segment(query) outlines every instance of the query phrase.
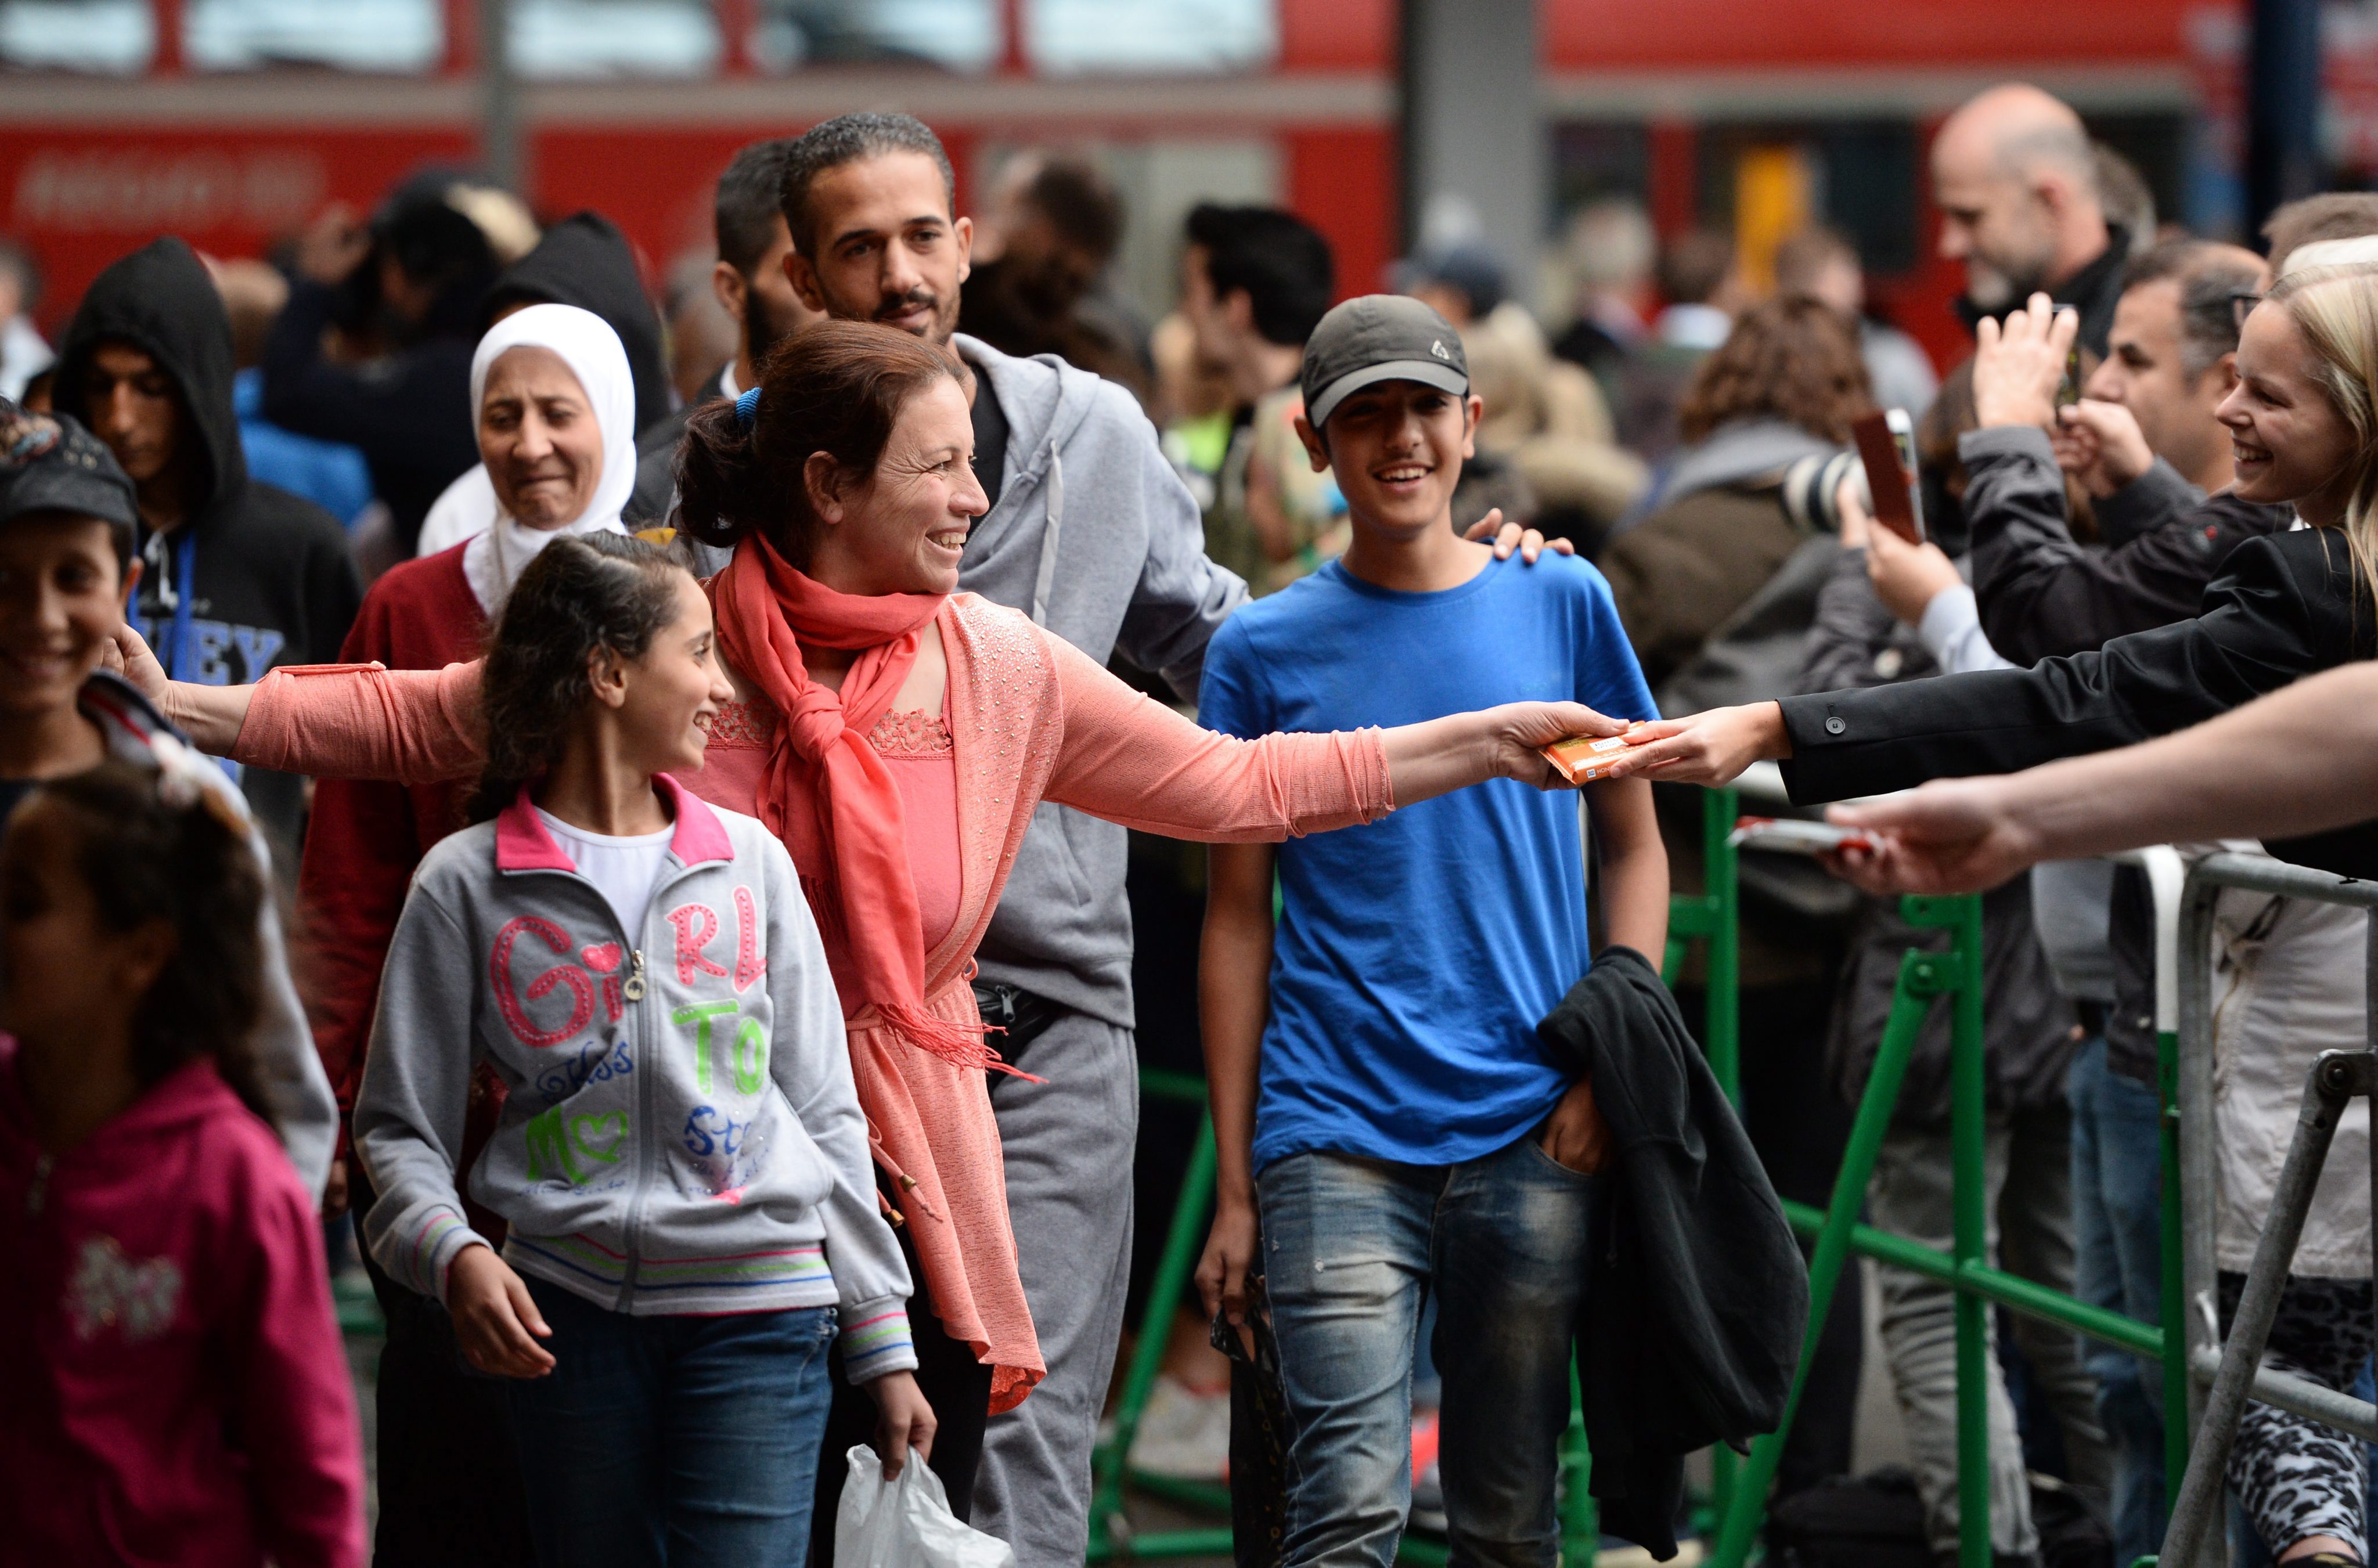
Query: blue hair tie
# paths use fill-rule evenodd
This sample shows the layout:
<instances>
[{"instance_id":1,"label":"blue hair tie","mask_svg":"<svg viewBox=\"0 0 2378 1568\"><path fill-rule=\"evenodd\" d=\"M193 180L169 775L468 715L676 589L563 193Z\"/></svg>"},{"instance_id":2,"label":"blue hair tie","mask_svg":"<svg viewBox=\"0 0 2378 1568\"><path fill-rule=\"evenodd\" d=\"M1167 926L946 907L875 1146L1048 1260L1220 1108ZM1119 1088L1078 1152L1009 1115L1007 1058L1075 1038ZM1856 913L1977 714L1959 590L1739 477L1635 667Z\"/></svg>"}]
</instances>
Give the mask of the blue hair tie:
<instances>
[{"instance_id":1,"label":"blue hair tie","mask_svg":"<svg viewBox=\"0 0 2378 1568\"><path fill-rule=\"evenodd\" d=\"M761 393L761 388L754 387L741 392L735 401L735 413L739 426L748 432L755 423Z\"/></svg>"}]
</instances>

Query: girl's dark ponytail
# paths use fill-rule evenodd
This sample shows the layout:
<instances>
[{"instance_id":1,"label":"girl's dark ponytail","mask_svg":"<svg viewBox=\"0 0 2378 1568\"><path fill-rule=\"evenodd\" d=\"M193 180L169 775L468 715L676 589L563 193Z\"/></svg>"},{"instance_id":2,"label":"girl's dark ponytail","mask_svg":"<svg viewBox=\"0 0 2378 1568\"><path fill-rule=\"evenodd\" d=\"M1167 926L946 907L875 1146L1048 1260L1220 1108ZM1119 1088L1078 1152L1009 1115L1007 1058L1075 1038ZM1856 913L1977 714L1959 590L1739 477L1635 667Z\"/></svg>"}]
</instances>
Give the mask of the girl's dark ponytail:
<instances>
[{"instance_id":1,"label":"girl's dark ponytail","mask_svg":"<svg viewBox=\"0 0 2378 1568\"><path fill-rule=\"evenodd\" d=\"M202 786L186 805L172 804L161 788L159 772L114 760L86 772L42 784L39 796L61 805L78 820L78 864L105 927L124 932L160 919L173 926L174 950L133 1017L133 1070L145 1089L197 1057L212 1056L222 1077L247 1107L269 1122L274 1119L262 1092L254 1040L264 1010L266 953L259 928L268 891L250 831L233 805Z\"/></svg>"},{"instance_id":2,"label":"girl's dark ponytail","mask_svg":"<svg viewBox=\"0 0 2378 1568\"><path fill-rule=\"evenodd\" d=\"M686 569L668 549L619 533L599 532L555 538L522 569L495 628L482 678L482 706L487 732L486 763L470 812L473 821L492 819L551 766L573 721L591 696L590 663L605 648L625 660L640 659L676 616L678 580Z\"/></svg>"}]
</instances>

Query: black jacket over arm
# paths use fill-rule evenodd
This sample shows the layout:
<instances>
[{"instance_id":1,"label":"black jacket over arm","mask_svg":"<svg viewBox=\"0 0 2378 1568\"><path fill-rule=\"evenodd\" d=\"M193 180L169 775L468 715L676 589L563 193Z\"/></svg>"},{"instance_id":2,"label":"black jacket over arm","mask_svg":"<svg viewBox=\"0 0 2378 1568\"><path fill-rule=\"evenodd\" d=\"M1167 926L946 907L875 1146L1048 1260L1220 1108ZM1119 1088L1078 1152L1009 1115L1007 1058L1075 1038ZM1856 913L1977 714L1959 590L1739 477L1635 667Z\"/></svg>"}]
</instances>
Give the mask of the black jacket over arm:
<instances>
[{"instance_id":1,"label":"black jacket over arm","mask_svg":"<svg viewBox=\"0 0 2378 1568\"><path fill-rule=\"evenodd\" d=\"M2346 543L2326 530L2305 530L2245 541L2231 554L2226 573L2207 588L2197 617L2113 640L2098 651L2047 659L2029 669L1976 672L1904 685L1784 699L1781 706L1793 756L1782 768L1795 803L1827 801L1908 787L1932 778L2009 772L2057 759L2120 747L2189 727L2316 672L2371 656L2374 613L2369 594L2358 588ZM2378 829L2362 826L2268 846L2286 858L2352 875L2378 877Z\"/></svg>"},{"instance_id":2,"label":"black jacket over arm","mask_svg":"<svg viewBox=\"0 0 2378 1568\"><path fill-rule=\"evenodd\" d=\"M1806 1264L1760 1161L1663 982L1640 953L1611 945L1537 1029L1550 1058L1591 1081L1615 1148L1577 1335L1585 1428L1593 1460L1591 1486L1606 1529L1638 1542L1660 1562L1674 1557L1684 1454L1721 1441L1739 1448L1780 1424L1806 1331L1809 1301Z\"/></svg>"},{"instance_id":3,"label":"black jacket over arm","mask_svg":"<svg viewBox=\"0 0 2378 1568\"><path fill-rule=\"evenodd\" d=\"M2110 640L2195 616L2204 589L2240 543L2288 529L2293 517L2288 508L2259 505L2225 494L2206 498L2161 459L2145 475L2097 504L2107 547L2088 550L2074 541L2067 525L2064 482L2044 431L2017 425L1968 432L1959 442L1970 479L1963 508L1973 531L1973 579L1984 629L2000 656L2020 664L2099 647Z\"/></svg>"}]
</instances>

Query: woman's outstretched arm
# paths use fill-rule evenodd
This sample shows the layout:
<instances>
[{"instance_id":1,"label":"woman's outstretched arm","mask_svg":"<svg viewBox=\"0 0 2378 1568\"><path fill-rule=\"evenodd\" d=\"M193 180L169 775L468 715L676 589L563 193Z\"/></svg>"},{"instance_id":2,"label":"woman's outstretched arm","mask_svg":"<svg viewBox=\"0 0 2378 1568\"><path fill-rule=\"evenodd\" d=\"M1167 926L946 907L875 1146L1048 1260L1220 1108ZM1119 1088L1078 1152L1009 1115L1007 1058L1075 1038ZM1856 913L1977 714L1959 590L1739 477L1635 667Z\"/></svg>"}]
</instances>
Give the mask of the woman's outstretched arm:
<instances>
[{"instance_id":1,"label":"woman's outstretched arm","mask_svg":"<svg viewBox=\"0 0 2378 1568\"><path fill-rule=\"evenodd\" d=\"M2178 734L2108 752L2047 764L2008 776L1940 781L1903 796L1833 808L1832 820L1881 831L1874 854L1843 858L1854 879L1878 892L1965 892L1994 886L2039 860L2081 857L2159 843L2303 835L2378 818L2378 665L2360 664L2325 672Z\"/></svg>"},{"instance_id":2,"label":"woman's outstretched arm","mask_svg":"<svg viewBox=\"0 0 2378 1568\"><path fill-rule=\"evenodd\" d=\"M1383 730L1273 735L1248 741L1207 731L1128 687L1069 645L1051 638L1065 709L1064 741L1045 797L1143 831L1192 841L1255 844L1372 820L1393 809L1493 778L1513 778L1544 789L1570 787L1538 748L1570 735L1619 735L1627 724L1575 703L1520 703Z\"/></svg>"},{"instance_id":3,"label":"woman's outstretched arm","mask_svg":"<svg viewBox=\"0 0 2378 1568\"><path fill-rule=\"evenodd\" d=\"M253 686L214 687L169 680L137 631L126 628L117 636L122 672L201 750L250 765L314 776L377 780L412 784L470 777L483 762L482 724L479 715L480 663L456 664L436 671L392 671L378 664L282 666Z\"/></svg>"}]
</instances>

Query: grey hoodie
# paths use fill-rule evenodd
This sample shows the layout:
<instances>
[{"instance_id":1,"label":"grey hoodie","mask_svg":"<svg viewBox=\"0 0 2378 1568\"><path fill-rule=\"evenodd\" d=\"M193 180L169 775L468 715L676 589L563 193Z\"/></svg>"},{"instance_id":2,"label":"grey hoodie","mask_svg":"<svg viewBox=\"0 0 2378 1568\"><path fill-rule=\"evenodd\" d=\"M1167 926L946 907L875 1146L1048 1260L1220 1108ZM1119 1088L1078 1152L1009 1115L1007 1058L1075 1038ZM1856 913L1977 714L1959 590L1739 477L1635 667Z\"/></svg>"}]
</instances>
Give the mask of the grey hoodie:
<instances>
[{"instance_id":1,"label":"grey hoodie","mask_svg":"<svg viewBox=\"0 0 2378 1568\"><path fill-rule=\"evenodd\" d=\"M1150 423L1125 389L1048 355L1016 359L960 333L952 344L981 375L1010 426L1000 498L969 536L960 569L960 588L1020 611L1103 664L1117 652L1194 701L1207 643L1247 593L1242 580L1206 557L1202 519L1195 501L1162 455ZM1069 808L1044 803L1039 808L979 952L981 973L1128 1029L1135 1023L1131 987L1132 928L1124 888L1126 830Z\"/></svg>"},{"instance_id":2,"label":"grey hoodie","mask_svg":"<svg viewBox=\"0 0 2378 1568\"><path fill-rule=\"evenodd\" d=\"M710 807L663 778L675 805L674 840L639 932L630 933L522 797L497 819L446 838L423 859L390 948L371 1047L354 1118L355 1147L379 1196L366 1220L366 1242L386 1271L411 1288L443 1299L450 1262L474 1241L454 1186L473 1067L486 1060L510 1089L498 1127L471 1174L474 1194L510 1224L504 1256L513 1268L631 1315L678 1315L839 1306L845 1366L855 1382L915 1366L905 1309L910 1276L879 1206L865 1119L856 1099L841 1009L810 909L783 845L756 820Z\"/></svg>"}]
</instances>

